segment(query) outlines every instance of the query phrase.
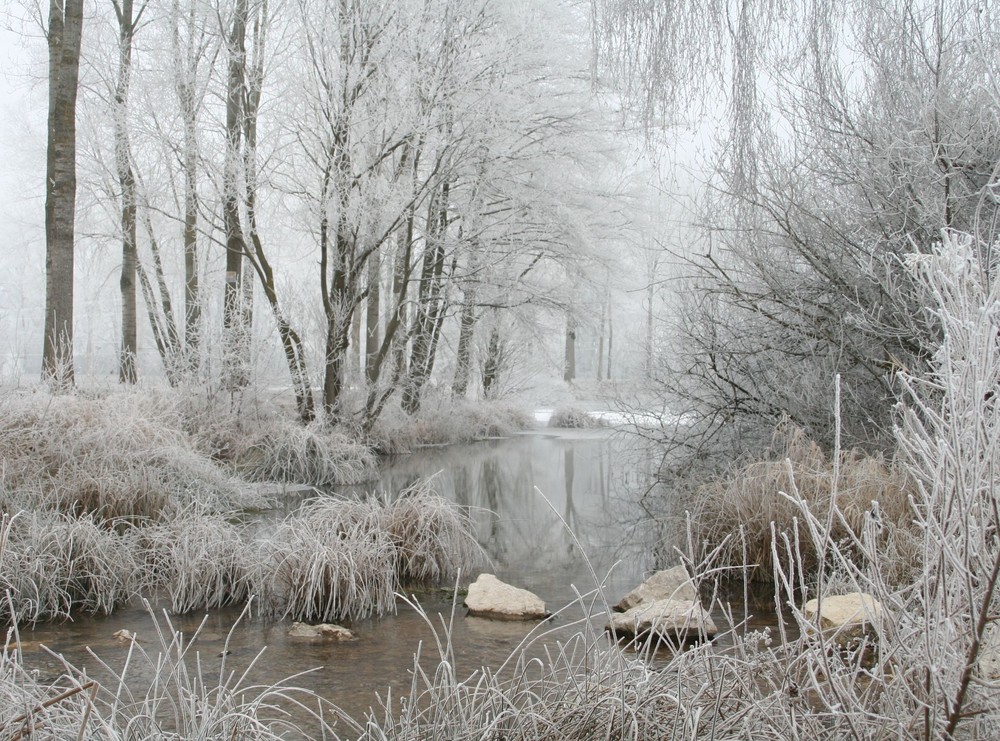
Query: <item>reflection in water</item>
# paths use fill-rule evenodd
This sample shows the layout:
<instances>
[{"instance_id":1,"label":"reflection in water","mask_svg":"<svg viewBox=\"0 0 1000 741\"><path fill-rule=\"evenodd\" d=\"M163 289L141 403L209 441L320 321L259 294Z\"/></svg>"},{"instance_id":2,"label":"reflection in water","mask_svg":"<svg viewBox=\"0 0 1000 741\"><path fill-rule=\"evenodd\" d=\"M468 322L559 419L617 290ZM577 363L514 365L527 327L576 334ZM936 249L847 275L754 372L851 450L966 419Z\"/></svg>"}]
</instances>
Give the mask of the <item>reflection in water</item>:
<instances>
[{"instance_id":1,"label":"reflection in water","mask_svg":"<svg viewBox=\"0 0 1000 741\"><path fill-rule=\"evenodd\" d=\"M637 440L603 431L566 431L557 433L537 433L471 445L427 450L387 462L377 488L388 497L423 477L435 476L435 489L444 496L472 508L478 536L493 563L489 568L501 579L536 592L554 613L574 602L576 595L596 589L587 558L612 604L637 583L652 566L647 557L653 545L635 532L635 517L623 513L648 480L642 473L651 467ZM326 696L355 716L378 704L376 694L397 698L408 692L414 653L422 643L423 663L430 668L437 659L432 629L413 608L400 601L398 615L360 621L352 625L360 640L341 644L288 637L288 622L273 624L251 619L235 629L229 642L226 671L242 672L266 645L266 652L251 674L251 681L268 683L321 666L293 683ZM82 616L68 623L21 630L29 665L54 678L61 671L58 661L37 649L41 642L101 680L106 673L84 649L88 645L112 667L121 665L127 650L111 638L120 628L137 632L147 651L157 650L151 618L138 606L106 618ZM533 626L466 618L460 604L455 611L452 633L460 677L484 665L498 667ZM195 646L209 677L221 669L223 647L238 610L213 610ZM439 633L451 618L451 600L433 591L418 598ZM204 619L203 614L170 618L189 637ZM556 618L555 627L566 627L583 613L575 605ZM358 489L345 488L340 494L358 494ZM472 573L461 578L464 584L476 577Z\"/></svg>"}]
</instances>

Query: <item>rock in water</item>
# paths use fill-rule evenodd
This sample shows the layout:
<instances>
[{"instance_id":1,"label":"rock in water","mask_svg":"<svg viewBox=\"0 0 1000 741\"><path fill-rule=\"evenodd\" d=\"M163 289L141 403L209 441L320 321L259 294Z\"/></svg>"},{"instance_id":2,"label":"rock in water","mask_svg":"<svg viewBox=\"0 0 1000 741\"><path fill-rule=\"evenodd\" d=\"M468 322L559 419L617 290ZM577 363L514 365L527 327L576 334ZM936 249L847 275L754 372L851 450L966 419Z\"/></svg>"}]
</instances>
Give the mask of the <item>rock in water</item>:
<instances>
[{"instance_id":1,"label":"rock in water","mask_svg":"<svg viewBox=\"0 0 1000 741\"><path fill-rule=\"evenodd\" d=\"M676 566L672 568L657 572L625 596L614 608L617 612L625 612L635 607L645 603L668 599L689 602L698 601L699 597L697 591L686 570L683 566Z\"/></svg>"},{"instance_id":2,"label":"rock in water","mask_svg":"<svg viewBox=\"0 0 1000 741\"><path fill-rule=\"evenodd\" d=\"M872 623L881 621L883 613L882 605L873 597L867 593L854 592L841 595L824 596L821 601L816 599L808 601L803 608L803 615L806 620L815 624L818 616L818 626L825 636L831 637L839 644L844 646L857 641L870 632Z\"/></svg>"},{"instance_id":3,"label":"rock in water","mask_svg":"<svg viewBox=\"0 0 1000 741\"><path fill-rule=\"evenodd\" d=\"M645 638L653 635L684 640L703 638L710 638L717 633L717 628L709 613L695 600L662 599L640 604L622 613L614 613L605 629L618 637L630 637Z\"/></svg>"},{"instance_id":4,"label":"rock in water","mask_svg":"<svg viewBox=\"0 0 1000 741\"><path fill-rule=\"evenodd\" d=\"M344 627L332 624L321 624L311 625L294 621L288 635L292 637L309 638L320 638L341 641L353 640L357 637L354 632Z\"/></svg>"},{"instance_id":5,"label":"rock in water","mask_svg":"<svg viewBox=\"0 0 1000 741\"><path fill-rule=\"evenodd\" d=\"M469 587L464 604L468 608L470 616L504 620L536 620L548 617L544 602L532 592L512 586L501 581L491 574L482 574Z\"/></svg>"}]
</instances>

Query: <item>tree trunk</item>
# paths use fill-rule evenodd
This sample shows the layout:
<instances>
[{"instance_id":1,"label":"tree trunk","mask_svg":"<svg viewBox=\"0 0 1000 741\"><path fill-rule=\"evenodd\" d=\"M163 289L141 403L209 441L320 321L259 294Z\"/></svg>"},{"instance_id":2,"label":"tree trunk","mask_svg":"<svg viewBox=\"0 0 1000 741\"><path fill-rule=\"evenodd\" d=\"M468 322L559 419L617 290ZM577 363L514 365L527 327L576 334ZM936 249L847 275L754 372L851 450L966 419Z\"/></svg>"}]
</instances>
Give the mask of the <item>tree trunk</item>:
<instances>
[{"instance_id":1,"label":"tree trunk","mask_svg":"<svg viewBox=\"0 0 1000 741\"><path fill-rule=\"evenodd\" d=\"M393 268L391 297L393 304L388 314L384 335L375 360L368 372L371 379L365 405L364 431L370 431L405 373L406 369L406 335L400 331L407 327L407 299L412 257L415 215L411 206L404 227L400 231ZM390 359L392 372L390 381L382 391L377 387L386 358Z\"/></svg>"},{"instance_id":2,"label":"tree trunk","mask_svg":"<svg viewBox=\"0 0 1000 741\"><path fill-rule=\"evenodd\" d=\"M490 331L485 360L483 368L482 381L484 398L489 399L493 398L495 389L503 364L503 347L498 326L494 324Z\"/></svg>"},{"instance_id":3,"label":"tree trunk","mask_svg":"<svg viewBox=\"0 0 1000 741\"><path fill-rule=\"evenodd\" d=\"M596 369L596 381L603 381L603 369L605 338L605 326L606 320L607 304L602 301L601 308L601 313L599 321L599 333Z\"/></svg>"},{"instance_id":4,"label":"tree trunk","mask_svg":"<svg viewBox=\"0 0 1000 741\"><path fill-rule=\"evenodd\" d=\"M607 320L607 336L608 340L607 345L607 361L606 374L605 376L608 381L612 381L612 354L614 334L613 329L612 312L609 304Z\"/></svg>"},{"instance_id":5,"label":"tree trunk","mask_svg":"<svg viewBox=\"0 0 1000 741\"><path fill-rule=\"evenodd\" d=\"M284 314L278 300L272 267L263 247L257 220L257 174L256 147L258 139L258 119L264 76L264 56L268 18L268 3L264 0L255 19L253 39L253 60L248 78L244 117L244 169L246 181L246 209L252 255L246 255L246 264L256 273L275 321L289 373L298 414L301 421L307 424L315 418L315 405L305 357L304 345L299 334Z\"/></svg>"},{"instance_id":6,"label":"tree trunk","mask_svg":"<svg viewBox=\"0 0 1000 741\"><path fill-rule=\"evenodd\" d=\"M647 289L646 324L644 368L647 379L652 377L653 351L654 353L653 340L653 313L654 287L651 279Z\"/></svg>"},{"instance_id":7,"label":"tree trunk","mask_svg":"<svg viewBox=\"0 0 1000 741\"><path fill-rule=\"evenodd\" d=\"M114 104L114 121L115 159L121 199L122 264L120 277L121 311L121 344L119 362L119 383L136 383L137 321L136 269L137 259L137 223L136 185L131 156L127 119L132 57L132 44L135 27L133 16L133 0L121 0L121 5L115 0L114 4L119 26L119 65Z\"/></svg>"},{"instance_id":8,"label":"tree trunk","mask_svg":"<svg viewBox=\"0 0 1000 741\"><path fill-rule=\"evenodd\" d=\"M143 210L143 220L149 244L158 291L159 298L154 294L140 263L137 261L140 282L157 345L168 381L172 385L177 385L185 366L181 351L181 344L178 327L174 315L172 298L168 287L159 244L154 232L148 207ZM154 325L155 309L158 302L162 311L162 322L157 318Z\"/></svg>"},{"instance_id":9,"label":"tree trunk","mask_svg":"<svg viewBox=\"0 0 1000 741\"><path fill-rule=\"evenodd\" d=\"M564 376L564 381L571 382L576 379L576 323L572 312L567 312L567 319L565 341Z\"/></svg>"},{"instance_id":10,"label":"tree trunk","mask_svg":"<svg viewBox=\"0 0 1000 741\"><path fill-rule=\"evenodd\" d=\"M230 390L245 387L249 381L249 328L244 325L245 313L242 285L242 257L245 251L245 240L240 219L240 203L242 199L241 176L240 168L245 88L245 43L248 0L236 0L232 25L227 51L229 56L226 107L226 145L223 190L223 217L226 247L226 268L223 309L223 386Z\"/></svg>"},{"instance_id":11,"label":"tree trunk","mask_svg":"<svg viewBox=\"0 0 1000 741\"><path fill-rule=\"evenodd\" d=\"M355 383L361 377L362 367L362 357L364 353L365 347L361 341L362 327L362 312L356 309L353 313L351 325L350 346L353 350L349 355L349 383Z\"/></svg>"},{"instance_id":12,"label":"tree trunk","mask_svg":"<svg viewBox=\"0 0 1000 741\"><path fill-rule=\"evenodd\" d=\"M449 183L445 181L437 198L432 198L428 208L428 226L422 268L410 359L410 367L401 402L404 410L411 415L419 411L423 389L431 374L438 333L443 315L442 282L445 260L445 248L444 239L448 225Z\"/></svg>"},{"instance_id":13,"label":"tree trunk","mask_svg":"<svg viewBox=\"0 0 1000 741\"><path fill-rule=\"evenodd\" d=\"M175 88L183 123L182 164L184 179L184 206L183 229L185 291L184 298L184 318L185 370L197 373L200 365L201 313L199 280L198 219L199 200L198 189L198 111L200 99L196 90L197 67L202 49L195 39L194 5L191 6L188 24L187 48L182 51L180 43L180 13L178 3L174 0L173 11L173 59L175 67Z\"/></svg>"},{"instance_id":14,"label":"tree trunk","mask_svg":"<svg viewBox=\"0 0 1000 741\"><path fill-rule=\"evenodd\" d=\"M366 317L365 350L365 378L368 388L373 386L378 382L377 364L380 342L380 314L381 306L380 265L379 253L375 252L369 258L367 274L367 294Z\"/></svg>"},{"instance_id":15,"label":"tree trunk","mask_svg":"<svg viewBox=\"0 0 1000 741\"><path fill-rule=\"evenodd\" d=\"M465 287L462 309L460 319L460 331L458 344L456 352L456 369L452 389L453 397L462 399L466 397L472 362L472 353L476 315L476 294L474 286L470 282Z\"/></svg>"},{"instance_id":16,"label":"tree trunk","mask_svg":"<svg viewBox=\"0 0 1000 741\"><path fill-rule=\"evenodd\" d=\"M76 110L83 17L83 0L50 0L48 36L49 66L49 92L47 136L45 223L46 239L46 303L43 342L42 378L58 387L70 387L73 383L73 314L74 236L76 183Z\"/></svg>"}]
</instances>

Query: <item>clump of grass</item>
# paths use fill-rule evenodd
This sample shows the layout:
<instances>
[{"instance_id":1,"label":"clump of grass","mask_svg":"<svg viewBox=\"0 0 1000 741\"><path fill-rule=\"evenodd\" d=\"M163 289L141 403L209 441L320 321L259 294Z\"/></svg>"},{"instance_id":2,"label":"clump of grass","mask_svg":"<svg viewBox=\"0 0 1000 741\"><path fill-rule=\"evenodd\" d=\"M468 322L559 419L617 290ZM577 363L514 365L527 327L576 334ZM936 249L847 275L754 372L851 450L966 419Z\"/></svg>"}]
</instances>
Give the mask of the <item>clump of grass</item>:
<instances>
[{"instance_id":1,"label":"clump of grass","mask_svg":"<svg viewBox=\"0 0 1000 741\"><path fill-rule=\"evenodd\" d=\"M142 570L128 536L102 526L90 516L82 517L43 511L39 512L22 512L13 516L4 514L0 529L0 589L7 595L0 603L0 619L30 622L69 617L73 610L108 613L137 594Z\"/></svg>"},{"instance_id":2,"label":"clump of grass","mask_svg":"<svg viewBox=\"0 0 1000 741\"><path fill-rule=\"evenodd\" d=\"M785 424L774 433L772 459L742 464L726 475L699 488L695 513L695 537L710 551L718 551L718 565L746 568L753 580L771 580L774 572L773 553L785 553L780 546L786 537L797 543L799 566L812 574L819 566L819 552L807 538L801 538L797 530L802 521L800 504L790 495L794 490L818 518L825 520L835 506L831 537L838 541L859 536L868 519L876 519L880 529L879 546L883 554L882 564L888 577L898 582L908 578L915 564L919 542L909 498L915 491L915 482L902 465L856 451L841 452L836 460L806 438L802 430Z\"/></svg>"},{"instance_id":3,"label":"clump of grass","mask_svg":"<svg viewBox=\"0 0 1000 741\"><path fill-rule=\"evenodd\" d=\"M422 446L454 444L507 436L532 427L534 423L532 416L521 408L504 401L456 402L433 397L425 401L416 417L409 416L397 406L387 407L369 435L369 442L375 450L388 454L408 453Z\"/></svg>"},{"instance_id":4,"label":"clump of grass","mask_svg":"<svg viewBox=\"0 0 1000 741\"><path fill-rule=\"evenodd\" d=\"M554 428L581 429L593 429L605 426L604 422L599 418L592 415L586 411L575 407L563 407L555 409L549 420L548 426Z\"/></svg>"},{"instance_id":5,"label":"clump of grass","mask_svg":"<svg viewBox=\"0 0 1000 741\"><path fill-rule=\"evenodd\" d=\"M338 484L355 484L372 479L375 474L376 463L375 456L368 447L338 431L328 429L318 424L303 426L289 420L276 419L246 437L232 455L234 465L244 478L253 481L271 481L304 484L326 487Z\"/></svg>"},{"instance_id":6,"label":"clump of grass","mask_svg":"<svg viewBox=\"0 0 1000 741\"><path fill-rule=\"evenodd\" d=\"M475 526L468 512L433 492L431 479L417 483L402 492L393 501L386 503L379 514L380 524L388 533L396 549L397 575L402 583L416 583L439 582L452 579L461 571L466 573L484 561L486 557L475 537Z\"/></svg>"},{"instance_id":7,"label":"clump of grass","mask_svg":"<svg viewBox=\"0 0 1000 741\"><path fill-rule=\"evenodd\" d=\"M148 573L153 574L154 582L169 592L172 612L179 613L243 603L249 599L256 562L251 552L244 528L228 521L223 516L188 508L166 522L140 529L139 536Z\"/></svg>"},{"instance_id":8,"label":"clump of grass","mask_svg":"<svg viewBox=\"0 0 1000 741\"><path fill-rule=\"evenodd\" d=\"M0 482L6 492L35 507L75 514L92 514L102 520L157 520L193 500L219 499L230 503L241 499L239 485L197 450L191 438L176 425L179 421L169 403L154 396L147 399L136 392L119 392L98 399L79 395L54 396L37 389L31 393L11 391L0 397L0 455L6 464L0 470Z\"/></svg>"},{"instance_id":9,"label":"clump of grass","mask_svg":"<svg viewBox=\"0 0 1000 741\"><path fill-rule=\"evenodd\" d=\"M324 622L365 617L373 613L380 614L393 610L396 579L396 551L389 534L379 526L378 512L372 502L317 499L307 503L283 521L264 545L261 593L267 596L268 607L271 613L306 622Z\"/></svg>"}]
</instances>

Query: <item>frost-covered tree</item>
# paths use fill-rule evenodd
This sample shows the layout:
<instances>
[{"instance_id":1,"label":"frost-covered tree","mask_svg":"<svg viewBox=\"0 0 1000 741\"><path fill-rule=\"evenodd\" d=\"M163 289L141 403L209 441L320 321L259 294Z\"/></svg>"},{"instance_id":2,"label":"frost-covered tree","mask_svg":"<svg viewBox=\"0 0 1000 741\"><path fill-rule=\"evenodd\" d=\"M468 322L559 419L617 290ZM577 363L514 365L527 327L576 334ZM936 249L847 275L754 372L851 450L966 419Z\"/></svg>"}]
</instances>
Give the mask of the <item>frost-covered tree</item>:
<instances>
[{"instance_id":1,"label":"frost-covered tree","mask_svg":"<svg viewBox=\"0 0 1000 741\"><path fill-rule=\"evenodd\" d=\"M928 250L943 230L976 233L982 245L992 245L995 207L991 191L1000 157L1000 110L994 82L1000 62L990 50L1000 12L981 3L896 0L820 3L717 1L695 9L677 3L598 3L597 26L605 78L619 81L635 111L650 120L676 112L677 107L712 89L726 91L727 99L701 217L706 237L686 256L693 273L685 300L678 308L673 351L661 360L661 388L711 425L755 418L766 425L786 415L824 442L833 439L832 384L836 372L843 378L845 436L851 443L880 444L889 440L896 370L922 371L937 340L937 328L918 310L923 294L900 263L900 254ZM693 69L704 66L710 74L692 77Z\"/></svg>"}]
</instances>

